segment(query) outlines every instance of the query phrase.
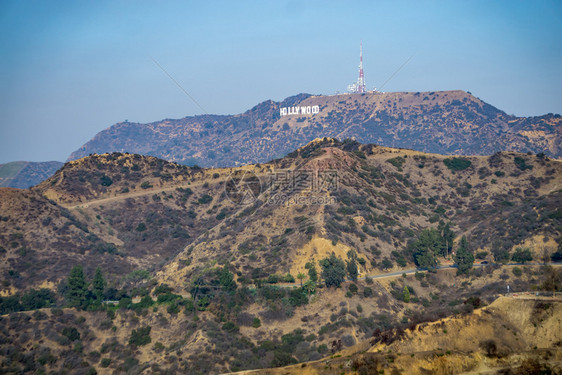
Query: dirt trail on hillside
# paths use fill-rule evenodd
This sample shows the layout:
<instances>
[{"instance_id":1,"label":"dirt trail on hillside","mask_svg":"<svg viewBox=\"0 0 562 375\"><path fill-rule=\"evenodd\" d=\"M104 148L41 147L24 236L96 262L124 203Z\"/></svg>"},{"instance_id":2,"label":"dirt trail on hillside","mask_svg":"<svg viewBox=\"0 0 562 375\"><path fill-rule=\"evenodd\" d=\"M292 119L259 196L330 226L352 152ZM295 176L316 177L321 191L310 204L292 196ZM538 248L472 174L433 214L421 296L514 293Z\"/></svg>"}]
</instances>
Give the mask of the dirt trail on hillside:
<instances>
[{"instance_id":1,"label":"dirt trail on hillside","mask_svg":"<svg viewBox=\"0 0 562 375\"><path fill-rule=\"evenodd\" d=\"M191 188L195 186L203 185L206 181L199 181L197 182L193 182L189 184L181 184L154 189L148 189L140 191L136 191L112 197L97 199L82 203L76 204L67 204L59 203L59 205L66 208L71 210L81 208L86 208L93 205L99 205L111 202L137 197L148 195L152 195L157 194L163 192L176 190L178 188Z\"/></svg>"}]
</instances>

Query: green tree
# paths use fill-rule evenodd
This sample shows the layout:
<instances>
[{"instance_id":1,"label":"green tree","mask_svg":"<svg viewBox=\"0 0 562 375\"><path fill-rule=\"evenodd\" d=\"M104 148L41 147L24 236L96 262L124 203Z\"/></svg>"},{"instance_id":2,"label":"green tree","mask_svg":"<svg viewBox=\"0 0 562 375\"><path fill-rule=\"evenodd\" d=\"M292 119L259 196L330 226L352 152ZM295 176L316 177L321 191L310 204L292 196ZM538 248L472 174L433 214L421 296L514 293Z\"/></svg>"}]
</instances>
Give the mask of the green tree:
<instances>
[{"instance_id":1,"label":"green tree","mask_svg":"<svg viewBox=\"0 0 562 375\"><path fill-rule=\"evenodd\" d=\"M326 287L330 287L332 286L339 287L345 279L346 271L346 267L344 261L337 257L333 252L328 258L323 259L319 262L322 268L322 277L324 280Z\"/></svg>"},{"instance_id":2,"label":"green tree","mask_svg":"<svg viewBox=\"0 0 562 375\"><path fill-rule=\"evenodd\" d=\"M455 234L450 228L450 223L445 224L443 221L440 221L438 228L438 230L441 236L442 242L442 249L443 253L441 254L445 257L448 257L453 247L454 240Z\"/></svg>"},{"instance_id":3,"label":"green tree","mask_svg":"<svg viewBox=\"0 0 562 375\"><path fill-rule=\"evenodd\" d=\"M316 289L316 284L314 281L308 280L309 281L305 282L303 288L309 295L315 293Z\"/></svg>"},{"instance_id":4,"label":"green tree","mask_svg":"<svg viewBox=\"0 0 562 375\"><path fill-rule=\"evenodd\" d=\"M387 258L384 258L381 263L380 266L383 270L389 269L393 267L393 264L391 260Z\"/></svg>"},{"instance_id":5,"label":"green tree","mask_svg":"<svg viewBox=\"0 0 562 375\"><path fill-rule=\"evenodd\" d=\"M219 275L219 281L224 290L231 291L232 291L236 290L237 286L236 282L234 281L234 277L232 273L229 271L228 266L226 263L223 268L220 270Z\"/></svg>"},{"instance_id":6,"label":"green tree","mask_svg":"<svg viewBox=\"0 0 562 375\"><path fill-rule=\"evenodd\" d=\"M414 261L418 267L434 268L438 263L436 257L437 254L443 254L443 241L439 232L434 228L430 228L428 229L424 229L420 234L417 240L412 243L411 248L413 255Z\"/></svg>"},{"instance_id":7,"label":"green tree","mask_svg":"<svg viewBox=\"0 0 562 375\"><path fill-rule=\"evenodd\" d=\"M7 314L13 312L22 311L23 307L20 303L20 299L18 295L11 295L13 296L0 297L0 314Z\"/></svg>"},{"instance_id":8,"label":"green tree","mask_svg":"<svg viewBox=\"0 0 562 375\"><path fill-rule=\"evenodd\" d=\"M86 306L86 302L87 284L84 276L83 269L81 265L77 265L72 268L67 281L68 288L66 294L66 298L70 307L83 308Z\"/></svg>"},{"instance_id":9,"label":"green tree","mask_svg":"<svg viewBox=\"0 0 562 375\"><path fill-rule=\"evenodd\" d=\"M529 248L525 247L517 247L512 257L512 260L518 263L523 263L523 264L534 259L531 252Z\"/></svg>"},{"instance_id":10,"label":"green tree","mask_svg":"<svg viewBox=\"0 0 562 375\"><path fill-rule=\"evenodd\" d=\"M307 276L303 273L298 273L296 278L300 280L301 288L303 287L303 279L307 278L305 277Z\"/></svg>"},{"instance_id":11,"label":"green tree","mask_svg":"<svg viewBox=\"0 0 562 375\"><path fill-rule=\"evenodd\" d=\"M504 263L509 260L510 256L509 250L502 244L500 240L496 240L492 242L491 251L494 257L494 261Z\"/></svg>"},{"instance_id":12,"label":"green tree","mask_svg":"<svg viewBox=\"0 0 562 375\"><path fill-rule=\"evenodd\" d=\"M105 289L106 283L100 268L98 267L95 272L94 278L92 282L93 293L95 297L95 299L94 303L99 306L101 304L103 300L103 296Z\"/></svg>"},{"instance_id":13,"label":"green tree","mask_svg":"<svg viewBox=\"0 0 562 375\"><path fill-rule=\"evenodd\" d=\"M354 258L351 258L351 259L347 261L347 266L346 264L347 272L348 274L350 279L356 281L358 276L358 270L356 262Z\"/></svg>"},{"instance_id":14,"label":"green tree","mask_svg":"<svg viewBox=\"0 0 562 375\"><path fill-rule=\"evenodd\" d=\"M318 273L314 261L312 261L306 263L305 268L309 270L308 271L309 280L315 283L318 281Z\"/></svg>"},{"instance_id":15,"label":"green tree","mask_svg":"<svg viewBox=\"0 0 562 375\"><path fill-rule=\"evenodd\" d=\"M403 293L403 299L406 303L410 302L410 292L408 287L406 286L404 286Z\"/></svg>"},{"instance_id":16,"label":"green tree","mask_svg":"<svg viewBox=\"0 0 562 375\"><path fill-rule=\"evenodd\" d=\"M129 344L131 345L138 346L142 346L150 343L151 339L150 335L151 327L149 326L145 326L147 327L142 327L137 329L133 329L133 330L129 339Z\"/></svg>"},{"instance_id":17,"label":"green tree","mask_svg":"<svg viewBox=\"0 0 562 375\"><path fill-rule=\"evenodd\" d=\"M45 288L37 290L33 289L28 290L21 298L21 304L24 310L33 310L42 308L54 305L56 301L56 297L54 292Z\"/></svg>"},{"instance_id":18,"label":"green tree","mask_svg":"<svg viewBox=\"0 0 562 375\"><path fill-rule=\"evenodd\" d=\"M457 265L457 275L463 274L467 274L472 267L474 262L474 255L470 252L468 242L465 235L463 236L460 242L454 257L455 264Z\"/></svg>"}]
</instances>

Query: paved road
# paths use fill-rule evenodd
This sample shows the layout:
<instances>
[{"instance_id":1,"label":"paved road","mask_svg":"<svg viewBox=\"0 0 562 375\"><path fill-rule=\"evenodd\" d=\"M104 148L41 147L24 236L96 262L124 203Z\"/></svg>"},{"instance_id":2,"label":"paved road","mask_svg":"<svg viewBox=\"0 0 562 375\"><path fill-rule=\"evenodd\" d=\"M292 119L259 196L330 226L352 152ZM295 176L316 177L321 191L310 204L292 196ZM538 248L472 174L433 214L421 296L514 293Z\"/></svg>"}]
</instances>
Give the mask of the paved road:
<instances>
[{"instance_id":1,"label":"paved road","mask_svg":"<svg viewBox=\"0 0 562 375\"><path fill-rule=\"evenodd\" d=\"M363 279L367 278L376 279L391 277L400 276L405 273L406 274L412 274L417 272L421 272L428 271L428 268L414 268L416 269L411 269L381 274L373 275L369 275L360 277L357 279ZM540 266L545 264L543 263L509 263L505 264L487 263L475 263L472 267L480 267L493 265L497 265L502 266L502 265L515 266ZM434 268L435 270L450 269L454 269L458 267L454 265L440 265ZM549 265L557 267L562 266L562 261L557 263L549 263Z\"/></svg>"},{"instance_id":2,"label":"paved road","mask_svg":"<svg viewBox=\"0 0 562 375\"><path fill-rule=\"evenodd\" d=\"M359 280L368 278L373 279L380 279L392 277L396 277L400 276L404 274L413 274L417 272L425 272L430 269L424 268L416 268L414 269L410 269L393 272L386 273L374 275L370 275L358 277ZM508 264L484 263L485 264L480 263L474 264L473 267L480 267L494 265L505 266L503 265L512 266L541 266L545 263L533 263L506 263ZM269 284L276 286L289 288L294 287L298 287L301 285L297 282L293 283L283 283ZM437 266L434 270L452 269L456 269L458 267L454 265L441 265ZM556 267L562 267L562 262L558 262L556 263L549 263L547 264ZM347 279L344 281L351 281L353 280Z\"/></svg>"}]
</instances>

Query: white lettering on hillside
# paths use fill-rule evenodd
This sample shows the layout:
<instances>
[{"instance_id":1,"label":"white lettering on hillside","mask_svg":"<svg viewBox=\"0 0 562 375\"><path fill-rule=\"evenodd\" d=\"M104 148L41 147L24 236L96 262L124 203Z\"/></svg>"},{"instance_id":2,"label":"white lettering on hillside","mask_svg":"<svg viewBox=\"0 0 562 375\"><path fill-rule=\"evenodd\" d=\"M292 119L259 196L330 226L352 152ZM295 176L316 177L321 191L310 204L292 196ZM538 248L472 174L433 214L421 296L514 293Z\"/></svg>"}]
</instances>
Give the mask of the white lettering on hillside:
<instances>
[{"instance_id":1,"label":"white lettering on hillside","mask_svg":"<svg viewBox=\"0 0 562 375\"><path fill-rule=\"evenodd\" d=\"M320 109L318 105L314 105L316 106L304 106L284 107L280 108L280 115L281 117L289 115L300 115L315 114L319 113Z\"/></svg>"}]
</instances>

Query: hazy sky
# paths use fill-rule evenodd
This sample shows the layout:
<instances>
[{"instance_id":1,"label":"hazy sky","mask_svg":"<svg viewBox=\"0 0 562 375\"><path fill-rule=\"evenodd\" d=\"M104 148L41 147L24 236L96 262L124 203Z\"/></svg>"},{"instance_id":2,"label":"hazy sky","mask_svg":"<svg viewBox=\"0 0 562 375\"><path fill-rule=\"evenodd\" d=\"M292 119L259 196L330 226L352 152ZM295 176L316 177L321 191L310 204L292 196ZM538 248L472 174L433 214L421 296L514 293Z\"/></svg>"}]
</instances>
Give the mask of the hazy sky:
<instances>
[{"instance_id":1,"label":"hazy sky","mask_svg":"<svg viewBox=\"0 0 562 375\"><path fill-rule=\"evenodd\" d=\"M156 60L211 114L238 114L267 99L280 100L298 93L331 94L344 89L357 78L359 43L363 41L365 75L368 88L378 87L413 54L411 61L384 87L382 91L427 91L463 89L510 114L525 116L562 112L562 1L556 1L248 1L1 1L0 8L0 163L17 160L66 160L69 154L102 130L119 121L149 122L200 114L201 110L164 74L151 58Z\"/></svg>"}]
</instances>

